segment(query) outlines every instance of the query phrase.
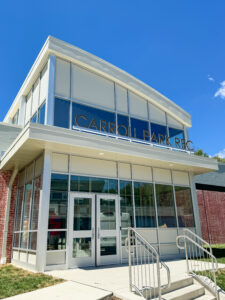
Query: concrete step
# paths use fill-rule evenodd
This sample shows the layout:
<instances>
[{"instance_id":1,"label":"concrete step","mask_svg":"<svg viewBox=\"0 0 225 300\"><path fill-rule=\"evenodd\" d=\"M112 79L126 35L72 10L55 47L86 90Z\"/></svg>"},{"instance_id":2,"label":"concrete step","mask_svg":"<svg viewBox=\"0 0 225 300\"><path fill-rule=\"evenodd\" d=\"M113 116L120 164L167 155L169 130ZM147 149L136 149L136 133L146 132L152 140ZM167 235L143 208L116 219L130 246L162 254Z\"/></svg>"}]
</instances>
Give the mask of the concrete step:
<instances>
[{"instance_id":1,"label":"concrete step","mask_svg":"<svg viewBox=\"0 0 225 300\"><path fill-rule=\"evenodd\" d=\"M193 284L186 287L167 293L163 295L163 299L168 300L190 300L195 299L206 294L205 293L204 287L202 287L199 285Z\"/></svg>"},{"instance_id":2,"label":"concrete step","mask_svg":"<svg viewBox=\"0 0 225 300\"><path fill-rule=\"evenodd\" d=\"M212 295L205 295L201 296L195 299L198 300L216 300L216 297Z\"/></svg>"},{"instance_id":3,"label":"concrete step","mask_svg":"<svg viewBox=\"0 0 225 300\"><path fill-rule=\"evenodd\" d=\"M170 292L183 288L189 286L193 284L193 278L191 277L187 277L176 281L171 282L171 284L169 288L163 288L161 292L162 296L163 295ZM158 289L152 289L151 292L148 289L144 291L144 294L146 298L153 298L153 294L156 298L158 295Z\"/></svg>"},{"instance_id":4,"label":"concrete step","mask_svg":"<svg viewBox=\"0 0 225 300\"><path fill-rule=\"evenodd\" d=\"M183 288L189 286L193 284L193 279L192 277L188 277L177 281L171 282L171 284L169 288L166 288L162 289L162 294L164 294Z\"/></svg>"}]
</instances>

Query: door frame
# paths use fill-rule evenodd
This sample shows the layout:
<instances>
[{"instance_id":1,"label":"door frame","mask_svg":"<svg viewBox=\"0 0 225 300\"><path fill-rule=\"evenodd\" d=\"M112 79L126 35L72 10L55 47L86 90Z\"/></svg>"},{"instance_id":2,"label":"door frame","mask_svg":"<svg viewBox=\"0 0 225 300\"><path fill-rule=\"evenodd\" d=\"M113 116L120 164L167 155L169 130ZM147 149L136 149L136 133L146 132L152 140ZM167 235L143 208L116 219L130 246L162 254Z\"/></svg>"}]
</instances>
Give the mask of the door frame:
<instances>
[{"instance_id":1,"label":"door frame","mask_svg":"<svg viewBox=\"0 0 225 300\"><path fill-rule=\"evenodd\" d=\"M96 194L96 264L97 266L106 265L117 264L121 263L121 249L120 226L121 228L120 221L120 200L119 202L120 197L118 195L112 194ZM106 199L115 199L116 224L116 229L114 230L114 234L110 233L110 230L101 230L100 227L100 202L99 202L101 198ZM100 242L101 236L104 237L111 237L115 236L116 238L116 245L117 253L116 255L112 255L102 256L100 254L101 249L100 246Z\"/></svg>"},{"instance_id":2,"label":"door frame","mask_svg":"<svg viewBox=\"0 0 225 300\"><path fill-rule=\"evenodd\" d=\"M91 266L95 266L95 255L96 257L95 248L95 204L96 202L94 193L76 192L71 192L69 195L69 210L68 215L69 219L68 238L68 264L69 268L80 267ZM91 226L91 230L83 231L75 231L73 230L74 220L74 198L87 198L92 199L92 209L91 213L92 219ZM77 238L82 237L90 237L91 239L91 257L79 258L73 258L73 238Z\"/></svg>"},{"instance_id":3,"label":"door frame","mask_svg":"<svg viewBox=\"0 0 225 300\"><path fill-rule=\"evenodd\" d=\"M68 268L72 268L90 266L97 266L115 264L121 264L121 234L120 230L121 226L120 213L120 196L116 194L93 193L85 192L69 192L68 219L68 229L67 233L68 243ZM92 226L89 234L84 233L83 237L91 237L92 245L92 259L80 258L73 258L73 240L74 236L81 237L83 232L75 234L73 229L74 215L74 197L87 198L92 198ZM115 199L116 209L116 222L117 254L115 257L111 257L100 259L100 240L101 232L99 232L99 239L97 229L99 224L100 216L97 211L98 207L98 201L101 197L104 198L111 198Z\"/></svg>"}]
</instances>

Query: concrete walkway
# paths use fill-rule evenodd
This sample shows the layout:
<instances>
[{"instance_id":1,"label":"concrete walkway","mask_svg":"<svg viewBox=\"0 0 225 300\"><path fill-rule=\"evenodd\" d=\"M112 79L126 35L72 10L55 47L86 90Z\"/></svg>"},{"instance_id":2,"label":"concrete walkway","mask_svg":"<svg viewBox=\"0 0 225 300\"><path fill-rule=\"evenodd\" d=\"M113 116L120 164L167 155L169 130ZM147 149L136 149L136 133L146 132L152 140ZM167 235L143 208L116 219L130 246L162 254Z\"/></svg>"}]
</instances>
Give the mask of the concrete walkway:
<instances>
[{"instance_id":1,"label":"concrete walkway","mask_svg":"<svg viewBox=\"0 0 225 300\"><path fill-rule=\"evenodd\" d=\"M67 280L67 282L32 292L8 298L10 300L47 300L51 299L62 300L96 300L101 299L112 294L124 300L140 300L140 297L130 292L129 291L128 265L118 265L116 266L112 266L92 268L83 268L64 270L58 270L45 272L50 275ZM170 270L171 274L171 280L172 282L189 277L186 273L186 260L175 260L173 261L167 261L166 263ZM162 285L167 283L167 276L165 270L161 268L161 281ZM219 264L219 268L225 268L225 265Z\"/></svg>"}]
</instances>

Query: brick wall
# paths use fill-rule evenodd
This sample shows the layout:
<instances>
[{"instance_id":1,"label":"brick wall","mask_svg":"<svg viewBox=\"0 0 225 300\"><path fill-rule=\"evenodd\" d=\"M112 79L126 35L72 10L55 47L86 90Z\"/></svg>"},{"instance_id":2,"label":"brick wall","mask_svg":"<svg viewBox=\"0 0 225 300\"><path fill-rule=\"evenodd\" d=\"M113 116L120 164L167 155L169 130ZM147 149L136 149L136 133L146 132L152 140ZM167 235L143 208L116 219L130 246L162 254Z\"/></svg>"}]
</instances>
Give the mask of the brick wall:
<instances>
[{"instance_id":1,"label":"brick wall","mask_svg":"<svg viewBox=\"0 0 225 300\"><path fill-rule=\"evenodd\" d=\"M2 248L3 236L5 217L7 199L8 191L8 186L11 176L11 172L9 171L3 171L5 172L0 172L0 260L1 258ZM10 213L8 229L7 245L6 252L7 258L7 262L10 262L11 258L12 241L13 237L13 231L15 212L16 199L17 189L17 178L16 178L13 185L12 190L10 208Z\"/></svg>"},{"instance_id":2,"label":"brick wall","mask_svg":"<svg viewBox=\"0 0 225 300\"><path fill-rule=\"evenodd\" d=\"M203 239L213 244L225 243L225 192L210 191L204 190L197 190L197 194L199 210L201 226L202 233Z\"/></svg>"}]
</instances>

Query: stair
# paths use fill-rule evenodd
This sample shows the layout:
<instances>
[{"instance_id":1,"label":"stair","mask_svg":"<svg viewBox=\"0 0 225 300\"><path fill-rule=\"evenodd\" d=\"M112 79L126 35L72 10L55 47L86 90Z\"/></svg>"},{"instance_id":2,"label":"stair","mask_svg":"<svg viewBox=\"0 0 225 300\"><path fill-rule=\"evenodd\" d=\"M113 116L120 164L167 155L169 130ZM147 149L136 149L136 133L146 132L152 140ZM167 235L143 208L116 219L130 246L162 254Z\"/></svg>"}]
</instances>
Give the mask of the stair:
<instances>
[{"instance_id":1,"label":"stair","mask_svg":"<svg viewBox=\"0 0 225 300\"><path fill-rule=\"evenodd\" d=\"M188 277L171 283L170 287L162 290L162 299L165 300L191 300L195 299L200 300L216 300L216 297L211 294L208 293L206 294L205 288L201 285L193 281L193 279L194 278ZM150 291L146 290L148 291L145 291L146 298L150 300ZM153 295L153 290L152 293Z\"/></svg>"}]
</instances>

